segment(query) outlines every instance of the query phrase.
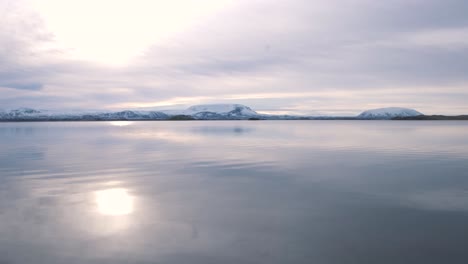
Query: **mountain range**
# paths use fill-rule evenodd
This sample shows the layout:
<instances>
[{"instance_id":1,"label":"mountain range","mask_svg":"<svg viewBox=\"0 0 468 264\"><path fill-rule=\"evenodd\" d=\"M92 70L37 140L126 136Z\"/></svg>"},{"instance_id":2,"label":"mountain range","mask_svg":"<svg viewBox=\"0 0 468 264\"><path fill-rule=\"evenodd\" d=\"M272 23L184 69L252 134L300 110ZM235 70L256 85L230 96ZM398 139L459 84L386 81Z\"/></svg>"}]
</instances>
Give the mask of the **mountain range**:
<instances>
[{"instance_id":1,"label":"mountain range","mask_svg":"<svg viewBox=\"0 0 468 264\"><path fill-rule=\"evenodd\" d=\"M207 105L196 105L183 110L151 111L128 110L122 111L80 111L68 112L40 110L29 108L22 108L11 110L0 110L0 121L104 121L127 120L250 120L299 120L303 119L308 120L333 120L337 119L356 120L380 120L413 118L424 116L423 114L413 109L392 107L375 109L364 111L360 115L353 117L325 116L309 116L287 115L270 115L258 113L251 108L247 106L239 104L209 104Z\"/></svg>"}]
</instances>

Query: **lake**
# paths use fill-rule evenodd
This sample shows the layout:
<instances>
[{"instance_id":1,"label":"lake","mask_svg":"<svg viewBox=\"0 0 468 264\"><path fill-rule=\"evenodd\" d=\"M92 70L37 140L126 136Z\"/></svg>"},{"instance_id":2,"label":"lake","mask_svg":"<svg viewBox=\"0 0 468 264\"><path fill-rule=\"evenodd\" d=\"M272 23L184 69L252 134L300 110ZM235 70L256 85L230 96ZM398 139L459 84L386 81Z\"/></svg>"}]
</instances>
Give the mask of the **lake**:
<instances>
[{"instance_id":1,"label":"lake","mask_svg":"<svg viewBox=\"0 0 468 264\"><path fill-rule=\"evenodd\" d=\"M468 122L440 121L236 121L123 122L72 122L0 123L0 264L157 263L179 264L310 263L326 264L357 263L467 263L468 256Z\"/></svg>"}]
</instances>

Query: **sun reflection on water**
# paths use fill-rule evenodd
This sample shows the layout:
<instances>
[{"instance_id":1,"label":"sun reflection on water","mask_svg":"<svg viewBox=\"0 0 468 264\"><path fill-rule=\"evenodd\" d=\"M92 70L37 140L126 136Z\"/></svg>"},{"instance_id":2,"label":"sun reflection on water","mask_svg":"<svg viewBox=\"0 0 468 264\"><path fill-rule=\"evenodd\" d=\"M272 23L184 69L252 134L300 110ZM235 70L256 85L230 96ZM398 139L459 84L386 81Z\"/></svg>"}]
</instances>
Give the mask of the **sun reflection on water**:
<instances>
[{"instance_id":1,"label":"sun reflection on water","mask_svg":"<svg viewBox=\"0 0 468 264\"><path fill-rule=\"evenodd\" d=\"M134 208L134 198L130 195L126 189L120 188L115 188L111 189L107 189L101 190L95 192L96 196L96 201L98 212L104 215L115 216L127 215L132 213Z\"/></svg>"},{"instance_id":2,"label":"sun reflection on water","mask_svg":"<svg viewBox=\"0 0 468 264\"><path fill-rule=\"evenodd\" d=\"M113 126L128 126L134 123L131 121L110 121L109 123Z\"/></svg>"}]
</instances>

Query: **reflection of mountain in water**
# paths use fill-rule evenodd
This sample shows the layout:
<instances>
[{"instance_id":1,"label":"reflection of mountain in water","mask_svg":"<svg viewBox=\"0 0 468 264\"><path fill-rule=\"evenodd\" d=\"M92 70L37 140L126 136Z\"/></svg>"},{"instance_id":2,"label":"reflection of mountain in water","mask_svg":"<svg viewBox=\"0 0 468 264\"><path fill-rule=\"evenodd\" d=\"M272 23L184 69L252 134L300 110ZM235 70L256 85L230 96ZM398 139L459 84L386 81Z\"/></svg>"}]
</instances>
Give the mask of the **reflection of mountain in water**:
<instances>
[{"instance_id":1,"label":"reflection of mountain in water","mask_svg":"<svg viewBox=\"0 0 468 264\"><path fill-rule=\"evenodd\" d=\"M230 127L212 126L206 126L202 127L197 127L190 130L194 133L210 135L236 135L247 134L252 132L255 130L251 127L247 127L237 126Z\"/></svg>"}]
</instances>

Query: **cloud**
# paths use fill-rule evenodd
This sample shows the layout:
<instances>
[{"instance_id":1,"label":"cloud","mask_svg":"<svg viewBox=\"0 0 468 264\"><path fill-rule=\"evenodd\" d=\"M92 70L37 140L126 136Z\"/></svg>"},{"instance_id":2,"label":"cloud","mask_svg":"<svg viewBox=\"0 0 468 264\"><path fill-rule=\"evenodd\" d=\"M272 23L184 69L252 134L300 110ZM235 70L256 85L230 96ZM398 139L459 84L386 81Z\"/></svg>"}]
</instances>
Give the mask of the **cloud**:
<instances>
[{"instance_id":1,"label":"cloud","mask_svg":"<svg viewBox=\"0 0 468 264\"><path fill-rule=\"evenodd\" d=\"M61 16L60 8L55 10L52 19L41 8L35 9L26 1L0 1L0 18L8 23L0 23L0 86L9 87L15 90L0 88L0 102L8 107L24 106L46 108L105 108L148 107L165 108L182 107L198 103L231 102L248 104L257 110L320 114L355 114L367 108L379 106L398 106L413 107L425 113L459 114L468 112L466 105L468 98L468 43L465 39L468 35L467 1L413 0L380 1L362 0L326 1L284 0L276 1L258 0L230 2L196 14L196 19L184 20L184 27L174 27L162 37L144 43L147 47L134 52L123 43L106 43L110 51L119 46L123 51L138 54L124 65L107 65L86 56L80 58L70 52L82 42L69 42L69 46L62 46L46 22ZM130 43L138 42L137 35L124 32L138 31L142 37L160 33L161 24L153 32L151 23L143 27L133 23L121 33L125 35L114 34L115 39L129 38ZM126 18L141 15L143 20L147 13L141 12L149 2L141 1L139 7L125 14L125 8L119 9ZM89 28L89 23L81 26L77 23L70 31ZM107 29L99 20L93 20L97 29ZM87 43L99 40L90 38ZM170 12L178 12L174 6Z\"/></svg>"},{"instance_id":2,"label":"cloud","mask_svg":"<svg viewBox=\"0 0 468 264\"><path fill-rule=\"evenodd\" d=\"M4 87L17 89L28 90L38 90L42 89L43 85L39 83L16 83L12 84L6 83L4 84L0 84L0 88L2 86Z\"/></svg>"}]
</instances>

